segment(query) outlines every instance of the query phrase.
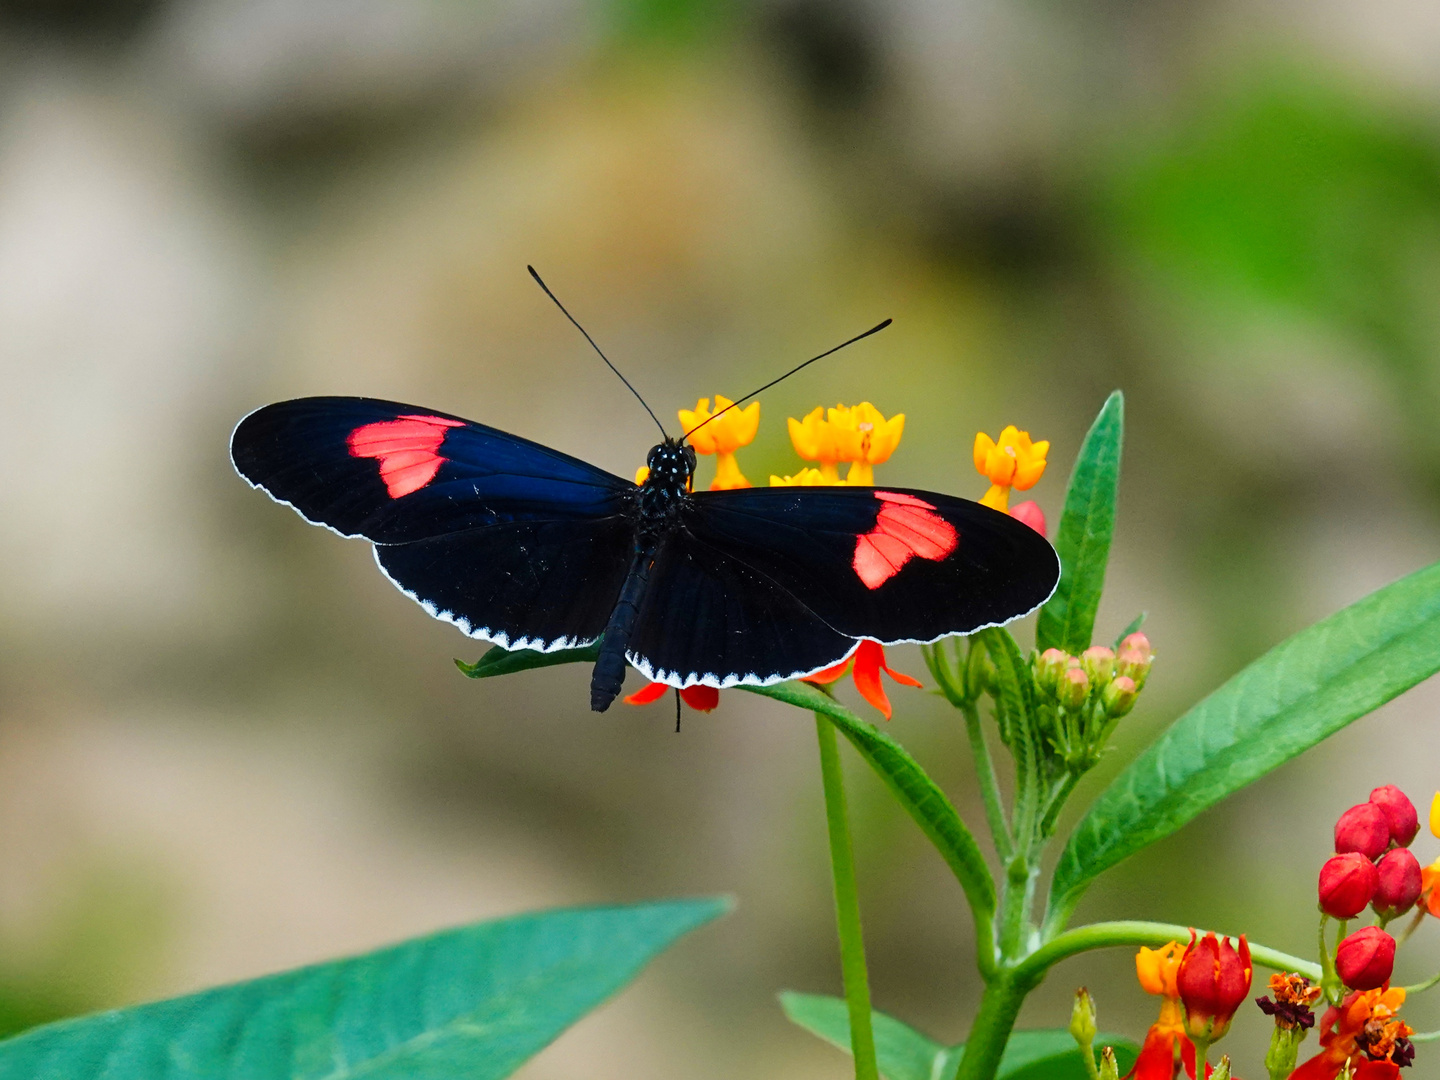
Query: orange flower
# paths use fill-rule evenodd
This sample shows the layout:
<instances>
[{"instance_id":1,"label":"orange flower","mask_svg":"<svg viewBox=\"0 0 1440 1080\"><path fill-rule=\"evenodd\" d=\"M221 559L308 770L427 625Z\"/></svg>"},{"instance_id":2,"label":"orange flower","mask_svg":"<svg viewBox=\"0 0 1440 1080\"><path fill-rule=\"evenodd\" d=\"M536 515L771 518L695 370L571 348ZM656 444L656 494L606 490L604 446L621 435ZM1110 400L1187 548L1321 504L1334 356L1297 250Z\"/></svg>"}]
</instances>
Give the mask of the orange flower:
<instances>
[{"instance_id":1,"label":"orange flower","mask_svg":"<svg viewBox=\"0 0 1440 1080\"><path fill-rule=\"evenodd\" d=\"M719 689L704 685L695 685L679 689L681 700L693 709L708 713L717 707L719 702ZM673 688L666 683L652 682L640 690L624 698L624 703L632 705L644 705L658 700Z\"/></svg>"},{"instance_id":2,"label":"orange flower","mask_svg":"<svg viewBox=\"0 0 1440 1080\"><path fill-rule=\"evenodd\" d=\"M1032 442L1028 432L1021 432L1013 424L1003 430L998 440L993 440L984 432L977 433L974 445L974 461L977 471L990 480L992 486L982 498L981 503L1001 511L1008 511L1008 499L1011 488L1022 491L1027 490L1039 480L1045 471L1047 454L1050 445L1048 441Z\"/></svg>"},{"instance_id":3,"label":"orange flower","mask_svg":"<svg viewBox=\"0 0 1440 1080\"><path fill-rule=\"evenodd\" d=\"M1373 990L1353 992L1345 997L1339 1006L1328 1009L1323 1019L1320 1040L1321 1050L1292 1073L1290 1080L1335 1080L1349 1063L1355 1080L1394 1080L1401 1063L1408 1064L1415 1053L1408 1037L1414 1031L1396 1015L1406 999L1404 988L1381 988Z\"/></svg>"},{"instance_id":4,"label":"orange flower","mask_svg":"<svg viewBox=\"0 0 1440 1080\"><path fill-rule=\"evenodd\" d=\"M840 680L853 662L853 676L856 687L863 698L889 720L892 714L891 706L880 679L882 670L898 683L919 688L924 684L909 676L891 669L886 662L883 645L876 641L863 638L852 656L829 668L808 677L804 681L820 685L830 685Z\"/></svg>"},{"instance_id":5,"label":"orange flower","mask_svg":"<svg viewBox=\"0 0 1440 1080\"><path fill-rule=\"evenodd\" d=\"M760 406L758 400L743 408L729 408L733 403L722 395L716 394L714 413L709 410L709 398L700 398L694 410L679 409L679 421L686 432L695 429L689 440L698 455L717 454L717 473L710 486L710 490L728 490L752 486L740 470L734 452L754 441L758 429ZM718 419L709 422L711 417L723 413Z\"/></svg>"}]
</instances>

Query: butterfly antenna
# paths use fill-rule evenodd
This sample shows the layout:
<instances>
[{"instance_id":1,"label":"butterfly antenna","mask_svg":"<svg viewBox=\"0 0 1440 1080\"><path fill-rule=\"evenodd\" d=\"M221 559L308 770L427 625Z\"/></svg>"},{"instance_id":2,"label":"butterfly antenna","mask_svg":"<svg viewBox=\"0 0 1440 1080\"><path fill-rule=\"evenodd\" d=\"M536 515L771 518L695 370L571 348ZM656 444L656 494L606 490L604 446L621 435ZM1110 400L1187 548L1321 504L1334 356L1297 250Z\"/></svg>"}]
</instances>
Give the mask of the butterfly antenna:
<instances>
[{"instance_id":1,"label":"butterfly antenna","mask_svg":"<svg viewBox=\"0 0 1440 1080\"><path fill-rule=\"evenodd\" d=\"M882 330L890 325L894 320L888 318L872 328L798 365L794 368L756 390L735 401L712 415L682 435L682 441L704 426L730 410L740 405L798 372L809 365Z\"/></svg>"},{"instance_id":2,"label":"butterfly antenna","mask_svg":"<svg viewBox=\"0 0 1440 1080\"><path fill-rule=\"evenodd\" d=\"M633 386L606 356L589 334L568 311L537 273L533 266L527 265L527 269L536 282L567 318L581 333L601 358L638 400L660 429L664 438L669 439L668 433L652 410Z\"/></svg>"},{"instance_id":3,"label":"butterfly antenna","mask_svg":"<svg viewBox=\"0 0 1440 1080\"><path fill-rule=\"evenodd\" d=\"M679 688L675 688L676 717L676 722L675 733L680 733L681 727L681 697Z\"/></svg>"}]
</instances>

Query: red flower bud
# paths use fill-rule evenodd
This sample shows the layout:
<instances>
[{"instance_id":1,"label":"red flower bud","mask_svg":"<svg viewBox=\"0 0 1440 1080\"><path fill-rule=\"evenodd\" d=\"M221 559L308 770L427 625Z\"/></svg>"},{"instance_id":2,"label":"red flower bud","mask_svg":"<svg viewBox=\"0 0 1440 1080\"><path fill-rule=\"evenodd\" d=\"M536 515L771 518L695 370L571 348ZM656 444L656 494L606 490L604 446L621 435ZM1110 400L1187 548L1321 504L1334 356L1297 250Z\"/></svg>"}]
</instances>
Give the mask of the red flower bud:
<instances>
[{"instance_id":1,"label":"red flower bud","mask_svg":"<svg viewBox=\"0 0 1440 1080\"><path fill-rule=\"evenodd\" d=\"M1334 830L1335 849L1337 853L1358 852L1372 860L1378 857L1389 845L1391 839L1390 826L1385 814L1378 806L1368 802L1351 807L1340 816Z\"/></svg>"},{"instance_id":2,"label":"red flower bud","mask_svg":"<svg viewBox=\"0 0 1440 1080\"><path fill-rule=\"evenodd\" d=\"M1228 939L1219 939L1212 933L1197 941L1193 938L1181 962L1177 975L1177 988L1186 1013L1186 1030L1192 1039L1208 1042L1216 1041L1225 1034L1236 1010L1246 999L1250 990L1253 970L1247 940L1241 935L1238 953Z\"/></svg>"},{"instance_id":3,"label":"red flower bud","mask_svg":"<svg viewBox=\"0 0 1440 1080\"><path fill-rule=\"evenodd\" d=\"M1009 511L1010 516L1024 523L1043 536L1046 536L1047 526L1046 519L1040 507L1033 501L1026 501L1011 507Z\"/></svg>"},{"instance_id":4,"label":"red flower bud","mask_svg":"<svg viewBox=\"0 0 1440 1080\"><path fill-rule=\"evenodd\" d=\"M1379 873L1373 863L1362 854L1352 852L1331 857L1321 868L1318 884L1319 906L1324 913L1338 919L1354 918L1370 903L1375 894L1379 880Z\"/></svg>"},{"instance_id":5,"label":"red flower bud","mask_svg":"<svg viewBox=\"0 0 1440 1080\"><path fill-rule=\"evenodd\" d=\"M1376 913L1386 919L1392 919L1409 911L1417 901L1422 890L1422 871L1417 859L1407 848L1393 848L1385 854L1378 863L1377 872L1378 883L1373 898Z\"/></svg>"},{"instance_id":6,"label":"red flower bud","mask_svg":"<svg viewBox=\"0 0 1440 1080\"><path fill-rule=\"evenodd\" d=\"M1381 987L1388 981L1392 973L1396 943L1390 935L1377 927L1366 927L1346 937L1338 946L1335 963L1336 971L1345 985L1354 990L1369 990Z\"/></svg>"},{"instance_id":7,"label":"red flower bud","mask_svg":"<svg viewBox=\"0 0 1440 1080\"><path fill-rule=\"evenodd\" d=\"M1369 802L1380 808L1387 820L1391 837L1398 846L1408 847L1419 831L1419 821L1415 806L1397 786L1385 785L1372 791Z\"/></svg>"}]
</instances>

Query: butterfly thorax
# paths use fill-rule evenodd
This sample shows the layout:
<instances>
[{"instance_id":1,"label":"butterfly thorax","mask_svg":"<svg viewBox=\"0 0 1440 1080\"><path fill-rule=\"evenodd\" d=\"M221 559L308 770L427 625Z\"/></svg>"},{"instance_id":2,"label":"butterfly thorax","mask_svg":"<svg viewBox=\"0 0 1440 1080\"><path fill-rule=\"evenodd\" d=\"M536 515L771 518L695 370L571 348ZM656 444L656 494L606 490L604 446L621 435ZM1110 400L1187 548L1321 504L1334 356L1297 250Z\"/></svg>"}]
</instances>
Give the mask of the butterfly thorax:
<instances>
[{"instance_id":1,"label":"butterfly thorax","mask_svg":"<svg viewBox=\"0 0 1440 1080\"><path fill-rule=\"evenodd\" d=\"M643 549L650 546L675 523L684 508L690 501L690 484L696 464L695 450L689 445L669 439L651 449L647 458L648 475L641 487L639 495L640 520L636 546Z\"/></svg>"}]
</instances>

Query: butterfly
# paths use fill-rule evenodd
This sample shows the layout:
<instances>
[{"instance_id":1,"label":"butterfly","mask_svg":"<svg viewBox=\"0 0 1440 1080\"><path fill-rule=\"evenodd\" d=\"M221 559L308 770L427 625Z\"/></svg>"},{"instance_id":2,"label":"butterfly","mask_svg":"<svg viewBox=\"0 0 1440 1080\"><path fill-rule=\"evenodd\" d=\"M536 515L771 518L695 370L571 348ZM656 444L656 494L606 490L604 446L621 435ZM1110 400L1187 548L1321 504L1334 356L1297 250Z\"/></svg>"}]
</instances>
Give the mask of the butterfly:
<instances>
[{"instance_id":1,"label":"butterfly","mask_svg":"<svg viewBox=\"0 0 1440 1080\"><path fill-rule=\"evenodd\" d=\"M668 435L648 452L649 475L639 484L527 439L444 412L364 397L312 397L266 405L242 419L231 436L231 460L242 478L312 522L369 542L385 577L434 617L507 649L561 650L601 643L591 679L591 707L603 713L621 691L627 663L652 681L676 686L768 685L821 672L851 655L866 637L887 644L930 641L1008 622L1035 609L1052 594L1059 577L1058 555L1042 535L1006 514L954 496L897 487L781 487L692 492L696 455L690 444Z\"/></svg>"}]
</instances>

